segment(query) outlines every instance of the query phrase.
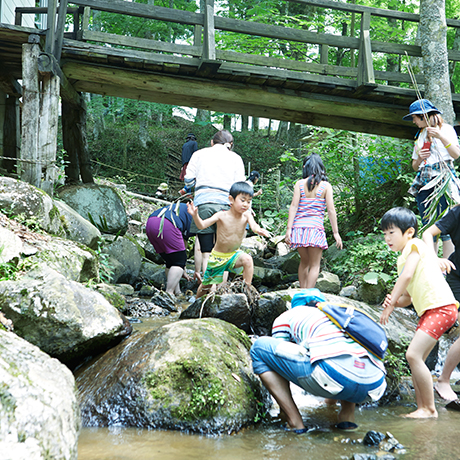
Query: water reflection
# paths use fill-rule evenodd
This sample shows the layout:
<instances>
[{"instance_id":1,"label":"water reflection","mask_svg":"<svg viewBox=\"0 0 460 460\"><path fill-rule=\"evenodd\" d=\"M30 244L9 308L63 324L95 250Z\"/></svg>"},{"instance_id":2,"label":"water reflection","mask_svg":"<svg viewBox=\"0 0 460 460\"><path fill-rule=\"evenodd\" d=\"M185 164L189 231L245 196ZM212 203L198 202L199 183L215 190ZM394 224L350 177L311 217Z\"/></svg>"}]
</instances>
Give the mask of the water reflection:
<instances>
[{"instance_id":1,"label":"water reflection","mask_svg":"<svg viewBox=\"0 0 460 460\"><path fill-rule=\"evenodd\" d=\"M406 447L407 453L398 457L405 460L436 459L460 459L460 444L457 436L457 428L460 424L460 412L445 410L442 404L438 406L439 416L438 420L408 420L397 416L408 412L408 407L361 408L357 414L359 429L353 432L340 432L332 427L331 408L320 406L315 402L315 407L306 408L304 403L302 411L314 431L300 436L285 432L281 424L275 422L255 428L246 429L234 435L206 436L167 431L143 430L135 428L84 428L80 434L78 460L147 460L151 459L174 460L192 459L207 460L233 460L238 457L247 460L277 460L314 458L316 460L349 459L355 453L375 453L375 449L358 444L368 430L374 429L384 433L389 431Z\"/></svg>"},{"instance_id":2,"label":"water reflection","mask_svg":"<svg viewBox=\"0 0 460 460\"><path fill-rule=\"evenodd\" d=\"M349 459L356 453L376 453L376 449L364 446L359 442L368 430L376 430L384 433L389 432L406 448L407 454L394 456L403 460L437 459L442 460L460 460L460 443L457 437L457 430L460 425L460 412L446 410L443 403L437 401L438 420L414 420L398 417L415 409L406 407L358 408L355 419L359 425L358 431L343 432L333 428L338 408L324 406L322 399L305 394L299 387L293 386L294 397L311 431L307 434L297 435L284 431L282 421L276 420L277 408L270 412L274 420L258 427L245 429L234 435L206 436L179 432L130 428L84 428L80 434L78 454L78 460L211 460L232 460L241 458L245 460L291 460L304 459L326 460ZM178 315L161 319L143 319L141 323L133 325L138 330L145 332L155 327L177 320Z\"/></svg>"}]
</instances>

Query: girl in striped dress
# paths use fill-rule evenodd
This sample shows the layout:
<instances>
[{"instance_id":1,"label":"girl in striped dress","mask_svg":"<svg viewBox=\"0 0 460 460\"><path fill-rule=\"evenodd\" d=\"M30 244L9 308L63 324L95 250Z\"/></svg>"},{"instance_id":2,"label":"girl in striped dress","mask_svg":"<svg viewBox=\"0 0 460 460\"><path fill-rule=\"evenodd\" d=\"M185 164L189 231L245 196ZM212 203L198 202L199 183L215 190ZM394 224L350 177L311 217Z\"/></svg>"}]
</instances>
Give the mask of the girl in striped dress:
<instances>
[{"instance_id":1,"label":"girl in striped dress","mask_svg":"<svg viewBox=\"0 0 460 460\"><path fill-rule=\"evenodd\" d=\"M328 248L324 227L324 214L327 207L329 220L330 220L337 248L342 249L342 241L338 231L337 218L333 200L333 193L332 186L327 180L323 163L319 155L314 153L307 157L303 167L303 179L295 183L294 195L289 210L289 215L285 240L292 248L296 248L300 256L300 262L298 273L300 288L314 288L319 274L322 251Z\"/></svg>"}]
</instances>

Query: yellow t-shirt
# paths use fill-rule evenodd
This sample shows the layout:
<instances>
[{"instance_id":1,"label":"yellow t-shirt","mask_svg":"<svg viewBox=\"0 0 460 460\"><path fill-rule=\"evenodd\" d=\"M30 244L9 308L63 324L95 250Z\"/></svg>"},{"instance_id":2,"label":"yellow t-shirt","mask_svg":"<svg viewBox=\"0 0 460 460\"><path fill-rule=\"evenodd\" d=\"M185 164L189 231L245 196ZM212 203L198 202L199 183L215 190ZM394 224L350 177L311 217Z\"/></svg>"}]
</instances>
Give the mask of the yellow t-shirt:
<instances>
[{"instance_id":1,"label":"yellow t-shirt","mask_svg":"<svg viewBox=\"0 0 460 460\"><path fill-rule=\"evenodd\" d=\"M421 317L426 310L432 309L452 304L458 305L453 294L442 273L433 251L429 249L423 241L417 238L413 238L407 243L398 259L397 266L398 276L402 273L408 256L413 250L419 252L420 258L413 276L407 288L407 290L412 299L412 303L418 315Z\"/></svg>"}]
</instances>

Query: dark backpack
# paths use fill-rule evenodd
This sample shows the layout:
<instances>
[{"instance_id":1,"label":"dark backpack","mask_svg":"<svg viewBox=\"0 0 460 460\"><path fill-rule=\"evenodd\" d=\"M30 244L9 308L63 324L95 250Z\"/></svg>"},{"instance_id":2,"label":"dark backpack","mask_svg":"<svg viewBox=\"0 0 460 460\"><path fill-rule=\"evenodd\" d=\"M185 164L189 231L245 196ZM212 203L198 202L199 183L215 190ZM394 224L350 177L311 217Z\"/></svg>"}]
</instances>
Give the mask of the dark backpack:
<instances>
[{"instance_id":1,"label":"dark backpack","mask_svg":"<svg viewBox=\"0 0 460 460\"><path fill-rule=\"evenodd\" d=\"M328 302L319 302L316 306L335 324L352 339L358 343L382 361L388 346L388 341L384 329L372 318L368 314L357 308L350 305L340 304L335 304Z\"/></svg>"}]
</instances>

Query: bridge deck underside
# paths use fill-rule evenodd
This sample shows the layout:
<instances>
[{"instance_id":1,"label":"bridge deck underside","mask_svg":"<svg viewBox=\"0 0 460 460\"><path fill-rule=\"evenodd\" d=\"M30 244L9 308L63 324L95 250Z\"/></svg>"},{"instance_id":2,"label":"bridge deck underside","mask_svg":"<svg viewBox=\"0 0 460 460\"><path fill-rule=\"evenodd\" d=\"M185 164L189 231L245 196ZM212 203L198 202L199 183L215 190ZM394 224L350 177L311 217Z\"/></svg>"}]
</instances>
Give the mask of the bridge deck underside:
<instances>
[{"instance_id":1,"label":"bridge deck underside","mask_svg":"<svg viewBox=\"0 0 460 460\"><path fill-rule=\"evenodd\" d=\"M413 138L415 131L413 125L400 121L417 95L412 89L377 84L358 86L355 80L337 77L218 61L203 61L197 58L122 49L101 46L65 38L61 60L62 70L74 88L78 91L205 109L227 113L235 113L340 129L404 138ZM35 30L0 24L0 81L4 90L9 77L21 80L22 70L22 45ZM455 112L460 111L460 94L453 96Z\"/></svg>"}]
</instances>

